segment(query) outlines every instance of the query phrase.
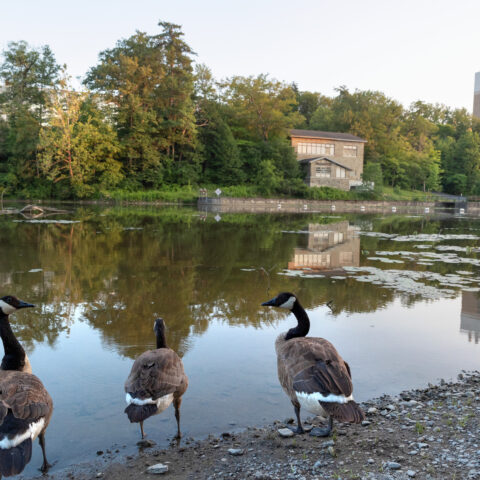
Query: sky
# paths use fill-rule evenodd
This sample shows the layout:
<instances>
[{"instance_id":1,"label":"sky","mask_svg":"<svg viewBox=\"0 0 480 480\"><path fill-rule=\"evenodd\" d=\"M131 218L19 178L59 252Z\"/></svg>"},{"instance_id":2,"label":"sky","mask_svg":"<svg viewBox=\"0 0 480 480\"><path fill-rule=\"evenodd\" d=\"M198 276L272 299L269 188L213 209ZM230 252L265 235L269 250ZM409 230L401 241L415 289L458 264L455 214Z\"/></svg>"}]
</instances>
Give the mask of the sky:
<instances>
[{"instance_id":1,"label":"sky","mask_svg":"<svg viewBox=\"0 0 480 480\"><path fill-rule=\"evenodd\" d=\"M47 44L51 47L59 63L67 65L69 73L74 77L81 77L97 62L99 52L114 46L117 40L131 36L137 30L153 34L159 33L158 20L181 24L187 42L196 53L195 61L207 65L218 80L237 75L256 75L266 72L273 78L290 83L296 82L300 90L316 91L329 96L335 95L335 88L345 86L351 90L378 90L408 106L412 102L418 100L471 110L473 101L474 73L480 70L480 1L412 0L246 0L234 2L227 0L85 0L78 1L51 0L0 0L0 50L4 50L10 41L24 40L36 47Z\"/></svg>"}]
</instances>

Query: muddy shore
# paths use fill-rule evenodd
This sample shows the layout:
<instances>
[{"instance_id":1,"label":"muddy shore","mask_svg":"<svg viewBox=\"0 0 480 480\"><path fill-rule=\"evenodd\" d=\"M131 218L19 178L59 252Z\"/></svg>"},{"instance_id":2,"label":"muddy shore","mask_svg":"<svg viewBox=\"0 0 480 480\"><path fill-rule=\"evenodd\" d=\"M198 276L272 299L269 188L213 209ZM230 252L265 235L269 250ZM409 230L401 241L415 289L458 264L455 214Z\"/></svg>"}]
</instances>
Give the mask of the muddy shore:
<instances>
[{"instance_id":1,"label":"muddy shore","mask_svg":"<svg viewBox=\"0 0 480 480\"><path fill-rule=\"evenodd\" d=\"M76 465L40 478L83 480L98 478L113 480L167 478L172 479L254 479L258 480L359 479L373 480L402 479L480 479L480 372L461 373L455 382L445 382L422 389L403 392L395 397L386 396L363 403L367 418L361 425L335 424L333 434L327 438L318 438L305 434L282 438L279 429L294 426L293 419L276 420L270 425L248 428L240 432L227 432L198 441L187 438L167 449L160 449L153 445L140 449L137 455L123 458L111 451L99 452L97 461L87 465ZM318 425L317 419L306 417L305 426ZM157 469L166 473L149 473L148 468L160 464Z\"/></svg>"}]
</instances>

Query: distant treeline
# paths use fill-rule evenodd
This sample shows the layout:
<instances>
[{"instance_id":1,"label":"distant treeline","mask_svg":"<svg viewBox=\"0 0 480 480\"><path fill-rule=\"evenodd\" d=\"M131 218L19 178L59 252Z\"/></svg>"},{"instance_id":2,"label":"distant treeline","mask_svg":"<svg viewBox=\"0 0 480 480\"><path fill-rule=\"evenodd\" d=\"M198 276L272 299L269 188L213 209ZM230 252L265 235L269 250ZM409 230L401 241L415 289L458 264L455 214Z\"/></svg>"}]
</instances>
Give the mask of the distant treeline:
<instances>
[{"instance_id":1,"label":"distant treeline","mask_svg":"<svg viewBox=\"0 0 480 480\"><path fill-rule=\"evenodd\" d=\"M272 79L264 74L248 77L235 76L221 81L214 80L208 67L194 62L195 54L185 42L180 26L160 21L160 33L151 36L141 31L100 53L98 63L87 72L81 89L74 89L65 67L59 66L50 47L33 48L23 41L10 43L4 52L0 70L0 192L31 197L81 198L105 195L118 189L125 191L170 188L181 185L253 185L260 192L306 196L307 188L287 136L290 127L351 133L367 139L364 180L374 181L378 190L384 185L407 189L480 195L480 124L464 109L454 109L417 101L408 108L376 91L349 91L344 87L338 88L336 96L328 97L316 92L300 91L297 86Z\"/></svg>"}]
</instances>

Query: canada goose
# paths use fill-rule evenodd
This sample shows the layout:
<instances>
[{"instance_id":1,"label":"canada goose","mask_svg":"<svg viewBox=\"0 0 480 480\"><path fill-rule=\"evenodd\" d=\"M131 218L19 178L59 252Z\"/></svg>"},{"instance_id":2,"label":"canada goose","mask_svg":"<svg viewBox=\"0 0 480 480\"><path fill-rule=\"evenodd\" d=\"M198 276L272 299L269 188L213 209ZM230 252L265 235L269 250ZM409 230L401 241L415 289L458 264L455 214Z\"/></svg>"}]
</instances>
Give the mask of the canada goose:
<instances>
[{"instance_id":1,"label":"canada goose","mask_svg":"<svg viewBox=\"0 0 480 480\"><path fill-rule=\"evenodd\" d=\"M0 325L0 335L2 339L5 353L0 366L0 370L12 370L32 373L31 366L27 355L11 329L8 316L17 310L34 306L22 301L13 296L6 296L0 299L1 318Z\"/></svg>"},{"instance_id":2,"label":"canada goose","mask_svg":"<svg viewBox=\"0 0 480 480\"><path fill-rule=\"evenodd\" d=\"M165 336L165 322L160 318L154 322L154 331L156 335L156 343L157 349L144 352L135 361L125 384L126 400L128 405L125 411L131 423L140 422L142 440L145 436L143 426L144 420L153 415L161 413L173 402L175 409L175 415L177 423L177 433L176 438L181 438L180 425L180 408L182 397L188 386L188 379L185 374L182 361L178 355L167 346Z\"/></svg>"},{"instance_id":3,"label":"canada goose","mask_svg":"<svg viewBox=\"0 0 480 480\"><path fill-rule=\"evenodd\" d=\"M262 303L262 306L273 306L290 310L297 319L297 326L279 335L275 343L279 381L293 404L298 423L296 433L304 433L300 417L300 408L304 407L310 412L324 418L328 418L328 426L323 429L317 428L312 430L311 434L318 436L327 436L332 432L333 418L342 422L360 423L365 417L362 411L353 399L352 393L353 389L349 365L344 361L331 343L324 339L312 337L306 339L310 326L309 317L294 294L284 292L269 301Z\"/></svg>"},{"instance_id":4,"label":"canada goose","mask_svg":"<svg viewBox=\"0 0 480 480\"><path fill-rule=\"evenodd\" d=\"M0 301L0 336L4 345L5 355L2 361L0 372L0 477L14 475L22 472L24 468L31 458L32 450L32 443L38 436L43 456L42 472L46 472L50 466L46 458L44 435L52 414L53 408L52 400L42 383L36 376L26 371L25 352L16 338L9 323L9 315L19 309L35 306L19 300L13 296L4 296Z\"/></svg>"}]
</instances>

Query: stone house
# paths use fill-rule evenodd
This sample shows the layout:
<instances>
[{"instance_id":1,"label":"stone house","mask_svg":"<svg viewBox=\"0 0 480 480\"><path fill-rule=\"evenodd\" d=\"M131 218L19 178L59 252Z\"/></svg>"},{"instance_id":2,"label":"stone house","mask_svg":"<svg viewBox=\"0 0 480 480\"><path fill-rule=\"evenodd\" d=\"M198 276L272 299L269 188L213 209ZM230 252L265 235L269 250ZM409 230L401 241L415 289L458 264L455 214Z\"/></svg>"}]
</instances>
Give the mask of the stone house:
<instances>
[{"instance_id":1,"label":"stone house","mask_svg":"<svg viewBox=\"0 0 480 480\"><path fill-rule=\"evenodd\" d=\"M293 129L290 133L291 143L305 172L305 181L308 186L327 186L349 191L352 186L357 186L362 184L361 176L363 171L365 139L346 133L314 131Z\"/></svg>"}]
</instances>

